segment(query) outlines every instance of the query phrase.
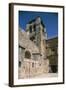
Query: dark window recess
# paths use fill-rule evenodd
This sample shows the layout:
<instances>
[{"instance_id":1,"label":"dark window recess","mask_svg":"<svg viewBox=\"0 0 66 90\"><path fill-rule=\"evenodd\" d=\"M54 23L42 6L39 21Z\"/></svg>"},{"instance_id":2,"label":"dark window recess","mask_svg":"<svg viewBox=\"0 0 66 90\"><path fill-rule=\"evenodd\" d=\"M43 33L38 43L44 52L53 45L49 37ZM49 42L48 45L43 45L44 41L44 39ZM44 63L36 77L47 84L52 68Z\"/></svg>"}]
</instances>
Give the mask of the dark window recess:
<instances>
[{"instance_id":1,"label":"dark window recess","mask_svg":"<svg viewBox=\"0 0 66 90\"><path fill-rule=\"evenodd\" d=\"M48 49L48 47L45 48Z\"/></svg>"},{"instance_id":2,"label":"dark window recess","mask_svg":"<svg viewBox=\"0 0 66 90\"><path fill-rule=\"evenodd\" d=\"M25 54L25 58L30 59L31 59L31 53L28 51L26 51Z\"/></svg>"},{"instance_id":3,"label":"dark window recess","mask_svg":"<svg viewBox=\"0 0 66 90\"><path fill-rule=\"evenodd\" d=\"M52 51L55 51L55 49L52 49Z\"/></svg>"},{"instance_id":4,"label":"dark window recess","mask_svg":"<svg viewBox=\"0 0 66 90\"><path fill-rule=\"evenodd\" d=\"M34 67L34 63L32 63L32 67Z\"/></svg>"},{"instance_id":5,"label":"dark window recess","mask_svg":"<svg viewBox=\"0 0 66 90\"><path fill-rule=\"evenodd\" d=\"M57 73L58 71L58 66L56 65L51 65L52 74L53 73Z\"/></svg>"},{"instance_id":6,"label":"dark window recess","mask_svg":"<svg viewBox=\"0 0 66 90\"><path fill-rule=\"evenodd\" d=\"M19 61L19 67L21 67L21 61Z\"/></svg>"},{"instance_id":7,"label":"dark window recess","mask_svg":"<svg viewBox=\"0 0 66 90\"><path fill-rule=\"evenodd\" d=\"M30 26L30 33L32 33L32 26Z\"/></svg>"},{"instance_id":8,"label":"dark window recess","mask_svg":"<svg viewBox=\"0 0 66 90\"><path fill-rule=\"evenodd\" d=\"M44 29L42 29L43 33L44 35Z\"/></svg>"},{"instance_id":9,"label":"dark window recess","mask_svg":"<svg viewBox=\"0 0 66 90\"><path fill-rule=\"evenodd\" d=\"M31 39L29 40L32 40L32 42L35 38L35 36L33 36L29 38Z\"/></svg>"},{"instance_id":10,"label":"dark window recess","mask_svg":"<svg viewBox=\"0 0 66 90\"><path fill-rule=\"evenodd\" d=\"M36 31L36 25L34 25L34 31Z\"/></svg>"}]
</instances>

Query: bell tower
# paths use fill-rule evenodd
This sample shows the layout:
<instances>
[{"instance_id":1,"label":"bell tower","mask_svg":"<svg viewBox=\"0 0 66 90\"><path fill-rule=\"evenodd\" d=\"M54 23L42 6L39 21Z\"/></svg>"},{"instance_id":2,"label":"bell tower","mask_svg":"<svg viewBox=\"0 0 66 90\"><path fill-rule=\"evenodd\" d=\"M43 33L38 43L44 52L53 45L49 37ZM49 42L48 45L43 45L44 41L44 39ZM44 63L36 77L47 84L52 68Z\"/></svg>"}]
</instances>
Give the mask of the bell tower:
<instances>
[{"instance_id":1,"label":"bell tower","mask_svg":"<svg viewBox=\"0 0 66 90\"><path fill-rule=\"evenodd\" d=\"M42 21L40 17L37 17L37 18L29 22L26 27L26 31L29 36L29 39L35 43L35 44L38 48L40 53L43 57L44 58L46 58L46 43L47 35L45 26Z\"/></svg>"}]
</instances>

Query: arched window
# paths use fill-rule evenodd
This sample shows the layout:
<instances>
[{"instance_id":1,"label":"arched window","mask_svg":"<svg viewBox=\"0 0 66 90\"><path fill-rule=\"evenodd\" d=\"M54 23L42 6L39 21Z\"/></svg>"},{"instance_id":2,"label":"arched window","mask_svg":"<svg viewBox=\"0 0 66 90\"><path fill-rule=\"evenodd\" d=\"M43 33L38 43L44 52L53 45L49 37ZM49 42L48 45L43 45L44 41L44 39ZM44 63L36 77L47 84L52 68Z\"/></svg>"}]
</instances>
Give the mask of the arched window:
<instances>
[{"instance_id":1,"label":"arched window","mask_svg":"<svg viewBox=\"0 0 66 90\"><path fill-rule=\"evenodd\" d=\"M30 26L30 33L32 33L32 26Z\"/></svg>"},{"instance_id":2,"label":"arched window","mask_svg":"<svg viewBox=\"0 0 66 90\"><path fill-rule=\"evenodd\" d=\"M25 54L25 58L30 59L31 59L31 53L28 51L26 51Z\"/></svg>"}]
</instances>

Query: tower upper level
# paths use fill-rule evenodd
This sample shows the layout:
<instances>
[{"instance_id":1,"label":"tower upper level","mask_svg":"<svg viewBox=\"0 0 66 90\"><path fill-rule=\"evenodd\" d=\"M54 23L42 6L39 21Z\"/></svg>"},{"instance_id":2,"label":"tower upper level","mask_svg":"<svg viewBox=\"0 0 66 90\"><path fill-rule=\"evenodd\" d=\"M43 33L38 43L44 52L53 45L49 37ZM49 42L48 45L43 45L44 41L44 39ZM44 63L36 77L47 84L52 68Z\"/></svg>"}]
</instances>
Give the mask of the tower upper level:
<instances>
[{"instance_id":1,"label":"tower upper level","mask_svg":"<svg viewBox=\"0 0 66 90\"><path fill-rule=\"evenodd\" d=\"M40 17L39 16L29 22L26 26L26 31L29 36L29 38L33 41L34 40L36 35L40 33L41 35L42 33L43 38L46 39L47 39L46 27L45 26L42 21Z\"/></svg>"}]
</instances>

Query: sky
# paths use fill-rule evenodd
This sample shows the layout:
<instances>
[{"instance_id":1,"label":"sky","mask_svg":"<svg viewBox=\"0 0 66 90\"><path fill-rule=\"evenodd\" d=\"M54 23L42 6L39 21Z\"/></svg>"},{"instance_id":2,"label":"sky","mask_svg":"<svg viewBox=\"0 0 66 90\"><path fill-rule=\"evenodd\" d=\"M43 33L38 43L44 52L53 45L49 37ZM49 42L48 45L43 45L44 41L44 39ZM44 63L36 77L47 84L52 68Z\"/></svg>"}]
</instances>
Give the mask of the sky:
<instances>
[{"instance_id":1,"label":"sky","mask_svg":"<svg viewBox=\"0 0 66 90\"><path fill-rule=\"evenodd\" d=\"M19 11L19 27L25 30L26 30L26 24L30 22L29 21L33 20L34 19L38 16L40 16L42 20L44 25L45 25L48 38L52 38L58 36L58 13L48 12L40 12L26 11Z\"/></svg>"}]
</instances>

